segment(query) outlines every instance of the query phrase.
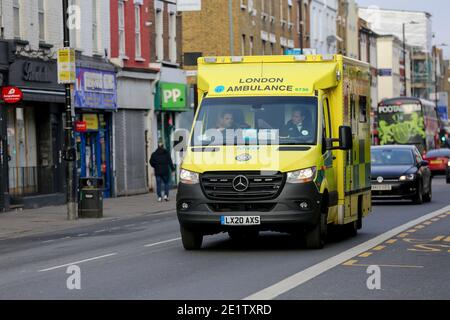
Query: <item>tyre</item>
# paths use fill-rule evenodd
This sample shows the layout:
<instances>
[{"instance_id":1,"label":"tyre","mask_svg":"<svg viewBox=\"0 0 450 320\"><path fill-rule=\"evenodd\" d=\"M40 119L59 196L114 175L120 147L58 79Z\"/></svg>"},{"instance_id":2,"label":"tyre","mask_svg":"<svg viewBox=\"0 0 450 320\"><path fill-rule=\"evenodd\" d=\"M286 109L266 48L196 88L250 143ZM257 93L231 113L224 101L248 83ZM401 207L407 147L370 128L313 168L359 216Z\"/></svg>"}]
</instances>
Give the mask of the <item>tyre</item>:
<instances>
[{"instance_id":1,"label":"tyre","mask_svg":"<svg viewBox=\"0 0 450 320\"><path fill-rule=\"evenodd\" d=\"M412 199L415 204L419 204L418 205L423 203L423 186L422 182L419 182L418 189L417 187L417 192L413 199Z\"/></svg>"},{"instance_id":2,"label":"tyre","mask_svg":"<svg viewBox=\"0 0 450 320\"><path fill-rule=\"evenodd\" d=\"M432 200L432 181L430 178L429 186L430 184L429 190L423 197L424 202L431 202Z\"/></svg>"},{"instance_id":3,"label":"tyre","mask_svg":"<svg viewBox=\"0 0 450 320\"><path fill-rule=\"evenodd\" d=\"M447 184L450 184L450 176L447 176L446 181Z\"/></svg>"},{"instance_id":4,"label":"tyre","mask_svg":"<svg viewBox=\"0 0 450 320\"><path fill-rule=\"evenodd\" d=\"M348 237L353 237L357 236L358 232L358 221L355 221L348 224L342 226L344 235Z\"/></svg>"},{"instance_id":5,"label":"tyre","mask_svg":"<svg viewBox=\"0 0 450 320\"><path fill-rule=\"evenodd\" d=\"M237 242L246 241L251 241L256 239L259 235L259 231L255 230L253 231L248 231L244 232L240 231L229 231L228 234L230 238L234 241L239 241Z\"/></svg>"},{"instance_id":6,"label":"tyre","mask_svg":"<svg viewBox=\"0 0 450 320\"><path fill-rule=\"evenodd\" d=\"M182 241L183 246L185 250L198 250L201 248L203 240L203 235L197 232L194 232L189 230L182 226L181 225L180 229Z\"/></svg>"},{"instance_id":7,"label":"tyre","mask_svg":"<svg viewBox=\"0 0 450 320\"><path fill-rule=\"evenodd\" d=\"M306 233L306 247L309 249L321 249L323 248L325 244L328 231L327 220L327 213L322 212L320 215L320 219L317 225Z\"/></svg>"}]
</instances>

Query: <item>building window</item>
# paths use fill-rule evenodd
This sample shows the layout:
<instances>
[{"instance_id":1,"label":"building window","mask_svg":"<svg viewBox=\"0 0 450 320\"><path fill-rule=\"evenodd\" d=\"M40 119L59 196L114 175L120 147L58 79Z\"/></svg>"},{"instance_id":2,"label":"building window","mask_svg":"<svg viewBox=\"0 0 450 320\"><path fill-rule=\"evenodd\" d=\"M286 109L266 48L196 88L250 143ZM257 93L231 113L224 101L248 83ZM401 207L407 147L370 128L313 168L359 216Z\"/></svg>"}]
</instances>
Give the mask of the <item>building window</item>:
<instances>
[{"instance_id":1,"label":"building window","mask_svg":"<svg viewBox=\"0 0 450 320\"><path fill-rule=\"evenodd\" d=\"M265 50L266 52L266 41L264 40L262 40L262 55L264 55L266 54Z\"/></svg>"},{"instance_id":2,"label":"building window","mask_svg":"<svg viewBox=\"0 0 450 320\"><path fill-rule=\"evenodd\" d=\"M20 22L20 7L19 0L14 0L13 3L13 11L14 23L13 32L14 38L19 38L21 37Z\"/></svg>"},{"instance_id":3,"label":"building window","mask_svg":"<svg viewBox=\"0 0 450 320\"><path fill-rule=\"evenodd\" d=\"M292 4L289 0L288 3L287 18L288 24L291 24L292 7Z\"/></svg>"},{"instance_id":4,"label":"building window","mask_svg":"<svg viewBox=\"0 0 450 320\"><path fill-rule=\"evenodd\" d=\"M253 36L250 36L249 43L249 55L253 55L254 53L254 41Z\"/></svg>"},{"instance_id":5,"label":"building window","mask_svg":"<svg viewBox=\"0 0 450 320\"><path fill-rule=\"evenodd\" d=\"M176 63L177 59L177 51L176 32L177 20L176 13L174 12L170 12L169 17L169 56L170 60L172 63Z\"/></svg>"},{"instance_id":6,"label":"building window","mask_svg":"<svg viewBox=\"0 0 450 320\"><path fill-rule=\"evenodd\" d=\"M142 56L141 47L141 22L140 9L140 5L135 5L135 57L139 58Z\"/></svg>"},{"instance_id":7,"label":"building window","mask_svg":"<svg viewBox=\"0 0 450 320\"><path fill-rule=\"evenodd\" d=\"M244 56L245 56L245 50L246 42L246 38L245 34L243 34L241 40L241 55Z\"/></svg>"},{"instance_id":8,"label":"building window","mask_svg":"<svg viewBox=\"0 0 450 320\"><path fill-rule=\"evenodd\" d=\"M273 55L274 53L274 44L272 43L270 43L270 55Z\"/></svg>"},{"instance_id":9,"label":"building window","mask_svg":"<svg viewBox=\"0 0 450 320\"><path fill-rule=\"evenodd\" d=\"M97 12L97 0L91 0L92 9L92 51L94 52L98 52L98 31Z\"/></svg>"},{"instance_id":10,"label":"building window","mask_svg":"<svg viewBox=\"0 0 450 320\"><path fill-rule=\"evenodd\" d=\"M44 4L44 0L38 0L38 11L39 29L39 40L43 42L45 42L45 21Z\"/></svg>"},{"instance_id":11,"label":"building window","mask_svg":"<svg viewBox=\"0 0 450 320\"><path fill-rule=\"evenodd\" d=\"M164 54L163 33L163 17L162 10L160 9L156 9L155 29L156 41L155 45L156 47L156 60L163 61L164 59Z\"/></svg>"},{"instance_id":12,"label":"building window","mask_svg":"<svg viewBox=\"0 0 450 320\"><path fill-rule=\"evenodd\" d=\"M284 19L284 15L283 8L284 10L283 5L283 1L285 0L280 0L280 20L282 23Z\"/></svg>"},{"instance_id":13,"label":"building window","mask_svg":"<svg viewBox=\"0 0 450 320\"><path fill-rule=\"evenodd\" d=\"M119 1L118 5L118 13L119 19L118 23L119 35L119 55L121 56L125 56L125 10L124 5L125 7L124 1Z\"/></svg>"}]
</instances>

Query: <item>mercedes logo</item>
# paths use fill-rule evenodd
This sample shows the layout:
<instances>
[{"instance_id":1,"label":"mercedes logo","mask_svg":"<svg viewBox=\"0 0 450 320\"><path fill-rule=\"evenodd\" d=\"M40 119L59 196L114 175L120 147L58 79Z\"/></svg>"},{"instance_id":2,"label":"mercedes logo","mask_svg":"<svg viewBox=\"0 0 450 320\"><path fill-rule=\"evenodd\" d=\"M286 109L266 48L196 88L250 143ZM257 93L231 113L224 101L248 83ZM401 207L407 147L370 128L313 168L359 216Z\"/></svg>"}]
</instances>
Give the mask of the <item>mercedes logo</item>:
<instances>
[{"instance_id":1,"label":"mercedes logo","mask_svg":"<svg viewBox=\"0 0 450 320\"><path fill-rule=\"evenodd\" d=\"M247 190L249 186L249 182L248 178L242 175L239 175L233 179L232 185L235 191L242 192L246 191Z\"/></svg>"},{"instance_id":2,"label":"mercedes logo","mask_svg":"<svg viewBox=\"0 0 450 320\"><path fill-rule=\"evenodd\" d=\"M377 178L377 182L380 183L382 183L384 180L384 178L380 176Z\"/></svg>"}]
</instances>

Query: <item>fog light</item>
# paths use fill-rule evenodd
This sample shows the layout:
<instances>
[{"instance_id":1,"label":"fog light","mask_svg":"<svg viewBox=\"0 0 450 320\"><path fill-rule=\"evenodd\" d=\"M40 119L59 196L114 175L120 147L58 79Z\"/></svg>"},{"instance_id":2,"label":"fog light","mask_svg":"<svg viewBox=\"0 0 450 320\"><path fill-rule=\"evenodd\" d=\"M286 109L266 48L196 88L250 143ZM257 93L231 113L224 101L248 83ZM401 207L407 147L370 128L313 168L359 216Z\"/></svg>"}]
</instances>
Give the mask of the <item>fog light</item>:
<instances>
[{"instance_id":1,"label":"fog light","mask_svg":"<svg viewBox=\"0 0 450 320\"><path fill-rule=\"evenodd\" d=\"M302 202L299 204L300 208L305 209L309 208L308 207L308 203L306 202Z\"/></svg>"},{"instance_id":2,"label":"fog light","mask_svg":"<svg viewBox=\"0 0 450 320\"><path fill-rule=\"evenodd\" d=\"M182 207L183 210L185 210L189 208L189 204L187 203L182 203L181 207Z\"/></svg>"}]
</instances>

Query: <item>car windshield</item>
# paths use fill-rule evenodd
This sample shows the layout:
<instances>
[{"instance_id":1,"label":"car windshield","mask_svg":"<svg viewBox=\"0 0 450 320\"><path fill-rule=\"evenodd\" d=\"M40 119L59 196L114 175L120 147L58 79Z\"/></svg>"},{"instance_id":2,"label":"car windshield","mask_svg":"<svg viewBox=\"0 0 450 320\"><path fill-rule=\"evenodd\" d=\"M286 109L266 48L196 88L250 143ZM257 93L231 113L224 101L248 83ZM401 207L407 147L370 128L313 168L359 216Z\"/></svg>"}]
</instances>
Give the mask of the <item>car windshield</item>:
<instances>
[{"instance_id":1,"label":"car windshield","mask_svg":"<svg viewBox=\"0 0 450 320\"><path fill-rule=\"evenodd\" d=\"M261 145L265 144L294 145L315 145L317 138L317 97L231 97L229 98L204 98L196 120L192 137L192 144L196 146L227 145Z\"/></svg>"},{"instance_id":2,"label":"car windshield","mask_svg":"<svg viewBox=\"0 0 450 320\"><path fill-rule=\"evenodd\" d=\"M411 150L402 149L371 149L371 161L372 165L414 165L414 160Z\"/></svg>"},{"instance_id":3,"label":"car windshield","mask_svg":"<svg viewBox=\"0 0 450 320\"><path fill-rule=\"evenodd\" d=\"M426 155L427 158L440 157L450 157L450 149L440 149L436 150L433 150L429 151Z\"/></svg>"}]
</instances>

